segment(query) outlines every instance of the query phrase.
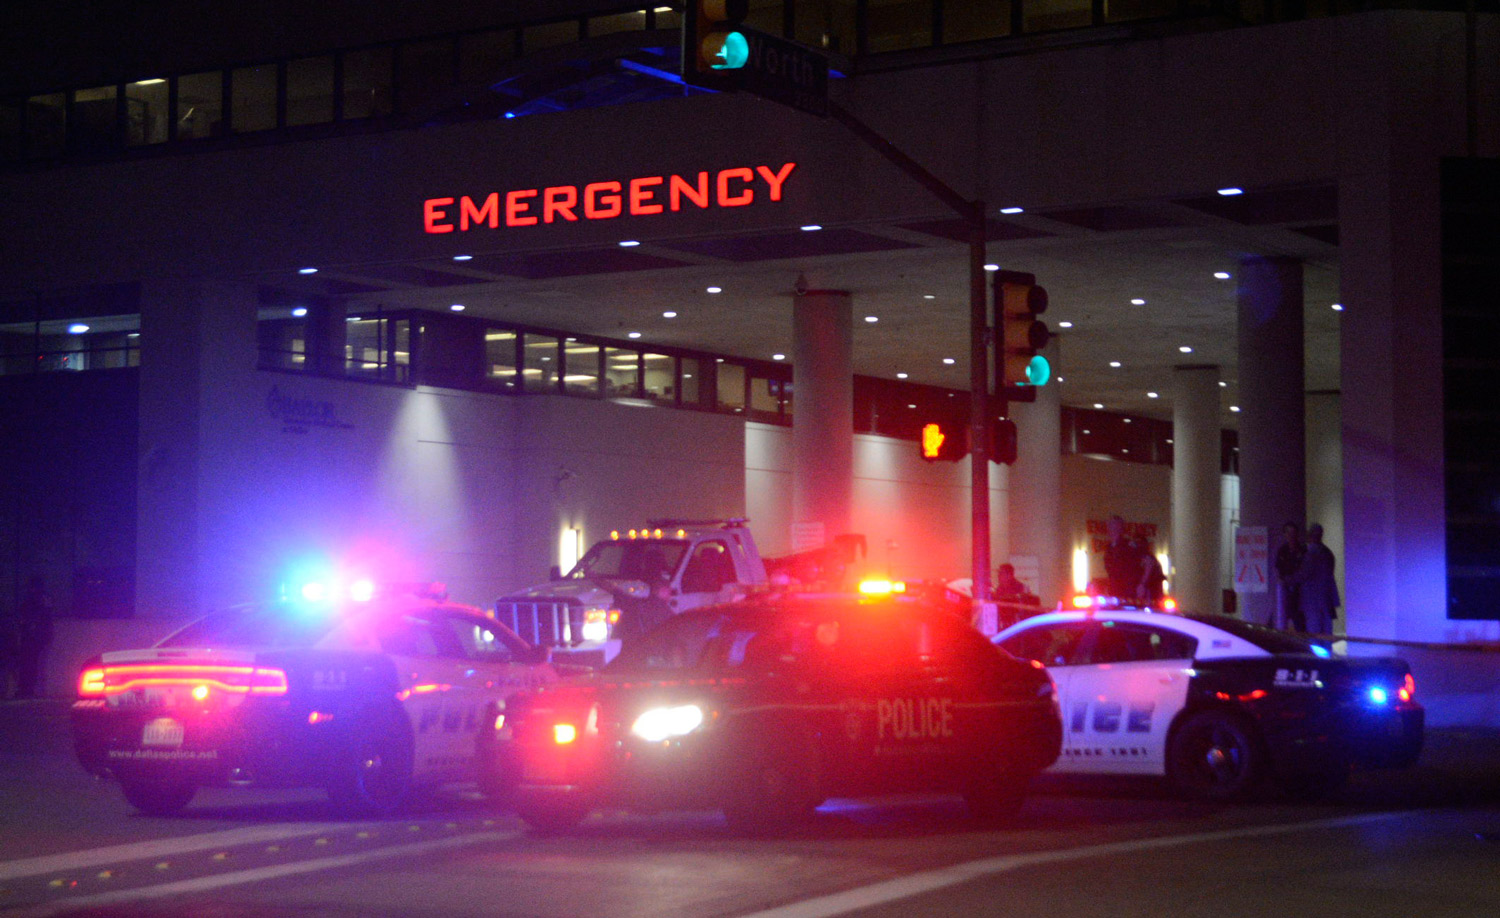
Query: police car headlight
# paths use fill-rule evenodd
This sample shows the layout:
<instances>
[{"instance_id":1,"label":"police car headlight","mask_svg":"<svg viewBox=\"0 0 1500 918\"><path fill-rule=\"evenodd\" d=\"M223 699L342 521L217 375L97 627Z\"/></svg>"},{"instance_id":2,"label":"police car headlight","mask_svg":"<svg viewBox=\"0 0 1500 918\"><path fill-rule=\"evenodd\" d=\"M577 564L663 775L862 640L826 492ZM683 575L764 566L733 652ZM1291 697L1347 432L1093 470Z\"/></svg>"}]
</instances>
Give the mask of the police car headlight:
<instances>
[{"instance_id":1,"label":"police car headlight","mask_svg":"<svg viewBox=\"0 0 1500 918\"><path fill-rule=\"evenodd\" d=\"M644 712L636 719L631 728L633 735L649 742L659 742L690 733L700 727L704 721L704 711L696 705L683 705L674 707L653 708Z\"/></svg>"}]
</instances>

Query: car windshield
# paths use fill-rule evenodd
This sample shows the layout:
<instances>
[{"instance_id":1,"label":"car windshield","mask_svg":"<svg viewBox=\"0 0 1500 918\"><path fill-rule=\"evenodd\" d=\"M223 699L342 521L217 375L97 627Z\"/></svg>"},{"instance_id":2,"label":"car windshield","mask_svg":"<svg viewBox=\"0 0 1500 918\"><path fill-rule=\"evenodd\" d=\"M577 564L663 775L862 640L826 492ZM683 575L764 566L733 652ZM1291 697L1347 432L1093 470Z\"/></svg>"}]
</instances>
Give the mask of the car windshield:
<instances>
[{"instance_id":1,"label":"car windshield","mask_svg":"<svg viewBox=\"0 0 1500 918\"><path fill-rule=\"evenodd\" d=\"M606 666L608 672L670 671L699 670L707 664L707 650L719 634L727 617L721 614L690 613L676 616L639 638L625 643L617 657Z\"/></svg>"},{"instance_id":2,"label":"car windshield","mask_svg":"<svg viewBox=\"0 0 1500 918\"><path fill-rule=\"evenodd\" d=\"M283 604L253 605L231 607L212 613L176 631L157 645L164 647L241 647L274 648L314 646L340 623L340 617L332 610L310 610Z\"/></svg>"},{"instance_id":3,"label":"car windshield","mask_svg":"<svg viewBox=\"0 0 1500 918\"><path fill-rule=\"evenodd\" d=\"M677 568L688 546L685 540L631 540L627 541L610 541L597 544L590 549L568 575L568 579L600 578L650 581L668 578Z\"/></svg>"},{"instance_id":4,"label":"car windshield","mask_svg":"<svg viewBox=\"0 0 1500 918\"><path fill-rule=\"evenodd\" d=\"M1326 657L1329 653L1327 645L1297 634L1285 632L1232 617L1216 615L1195 615L1188 618L1210 625L1247 641L1271 653L1309 654Z\"/></svg>"}]
</instances>

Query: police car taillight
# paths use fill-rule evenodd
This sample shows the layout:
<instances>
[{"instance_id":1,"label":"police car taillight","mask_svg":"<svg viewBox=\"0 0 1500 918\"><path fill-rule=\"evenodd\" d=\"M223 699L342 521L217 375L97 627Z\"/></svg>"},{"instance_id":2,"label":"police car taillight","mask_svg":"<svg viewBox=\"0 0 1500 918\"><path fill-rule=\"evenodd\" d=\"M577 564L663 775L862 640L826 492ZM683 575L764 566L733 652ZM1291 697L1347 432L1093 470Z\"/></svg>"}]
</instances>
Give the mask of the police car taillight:
<instances>
[{"instance_id":1,"label":"police car taillight","mask_svg":"<svg viewBox=\"0 0 1500 918\"><path fill-rule=\"evenodd\" d=\"M105 693L105 670L101 667L91 667L82 671L79 678L78 693L80 697L102 697Z\"/></svg>"},{"instance_id":2,"label":"police car taillight","mask_svg":"<svg viewBox=\"0 0 1500 918\"><path fill-rule=\"evenodd\" d=\"M1398 689L1397 693L1398 697L1403 703L1412 701L1415 693L1415 685L1413 675L1408 672L1404 678L1402 687Z\"/></svg>"},{"instance_id":3,"label":"police car taillight","mask_svg":"<svg viewBox=\"0 0 1500 918\"><path fill-rule=\"evenodd\" d=\"M1169 596L1164 596L1161 602L1162 610L1168 612L1174 612L1178 609L1178 604L1176 600Z\"/></svg>"},{"instance_id":4,"label":"police car taillight","mask_svg":"<svg viewBox=\"0 0 1500 918\"><path fill-rule=\"evenodd\" d=\"M555 743L559 745L564 745L572 743L577 739L578 731L575 725L567 723L559 723L553 725L553 738Z\"/></svg>"}]
</instances>

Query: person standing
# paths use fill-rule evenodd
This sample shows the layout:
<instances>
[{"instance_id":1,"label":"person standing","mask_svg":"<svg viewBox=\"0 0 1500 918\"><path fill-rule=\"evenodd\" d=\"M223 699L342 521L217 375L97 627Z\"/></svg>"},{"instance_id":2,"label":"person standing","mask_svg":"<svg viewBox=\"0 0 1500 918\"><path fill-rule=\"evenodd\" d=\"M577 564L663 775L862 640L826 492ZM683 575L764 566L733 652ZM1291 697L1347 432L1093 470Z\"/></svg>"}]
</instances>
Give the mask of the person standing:
<instances>
[{"instance_id":1,"label":"person standing","mask_svg":"<svg viewBox=\"0 0 1500 918\"><path fill-rule=\"evenodd\" d=\"M1323 528L1318 524L1311 524L1307 532L1308 542L1300 573L1300 599L1306 633L1331 636L1336 611L1341 603L1335 577L1336 557L1323 542Z\"/></svg>"},{"instance_id":2,"label":"person standing","mask_svg":"<svg viewBox=\"0 0 1500 918\"><path fill-rule=\"evenodd\" d=\"M1160 607L1165 595L1165 586L1166 576L1160 561L1155 553L1153 544L1149 542L1141 543L1142 579L1137 598L1145 601L1153 607Z\"/></svg>"},{"instance_id":3,"label":"person standing","mask_svg":"<svg viewBox=\"0 0 1500 918\"><path fill-rule=\"evenodd\" d=\"M41 575L33 575L29 580L18 608L17 685L17 698L26 699L36 697L39 686L42 664L53 637L53 608Z\"/></svg>"},{"instance_id":4,"label":"person standing","mask_svg":"<svg viewBox=\"0 0 1500 918\"><path fill-rule=\"evenodd\" d=\"M1275 627L1285 630L1305 631L1306 627L1302 612L1300 594L1302 565L1307 552L1299 525L1289 520L1283 527L1283 541L1277 550L1274 561L1278 584Z\"/></svg>"},{"instance_id":5,"label":"person standing","mask_svg":"<svg viewBox=\"0 0 1500 918\"><path fill-rule=\"evenodd\" d=\"M1137 542L1126 537L1124 519L1114 514L1107 520L1106 525L1109 541L1104 550L1104 564L1109 584L1109 595L1126 601L1138 598L1138 592L1141 586L1144 572L1143 552Z\"/></svg>"}]
</instances>

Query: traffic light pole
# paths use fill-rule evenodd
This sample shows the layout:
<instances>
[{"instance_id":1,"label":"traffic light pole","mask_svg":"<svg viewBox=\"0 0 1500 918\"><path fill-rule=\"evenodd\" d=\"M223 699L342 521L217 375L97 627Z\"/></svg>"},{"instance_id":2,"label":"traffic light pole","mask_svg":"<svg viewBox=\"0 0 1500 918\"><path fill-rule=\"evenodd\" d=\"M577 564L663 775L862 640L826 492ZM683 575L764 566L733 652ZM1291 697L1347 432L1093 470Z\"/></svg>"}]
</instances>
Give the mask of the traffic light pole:
<instances>
[{"instance_id":1,"label":"traffic light pole","mask_svg":"<svg viewBox=\"0 0 1500 918\"><path fill-rule=\"evenodd\" d=\"M989 313L985 264L986 223L984 203L968 201L940 179L833 100L828 100L829 115L956 211L969 227L970 267L970 386L971 544L973 599L976 603L990 601L991 531L989 482L990 426L989 365L987 343ZM1005 412L1003 389L998 410Z\"/></svg>"}]
</instances>

